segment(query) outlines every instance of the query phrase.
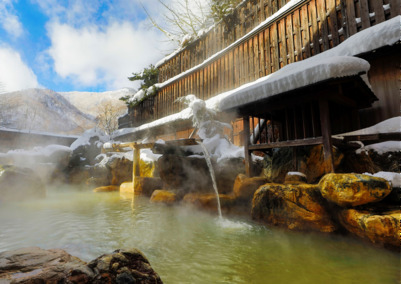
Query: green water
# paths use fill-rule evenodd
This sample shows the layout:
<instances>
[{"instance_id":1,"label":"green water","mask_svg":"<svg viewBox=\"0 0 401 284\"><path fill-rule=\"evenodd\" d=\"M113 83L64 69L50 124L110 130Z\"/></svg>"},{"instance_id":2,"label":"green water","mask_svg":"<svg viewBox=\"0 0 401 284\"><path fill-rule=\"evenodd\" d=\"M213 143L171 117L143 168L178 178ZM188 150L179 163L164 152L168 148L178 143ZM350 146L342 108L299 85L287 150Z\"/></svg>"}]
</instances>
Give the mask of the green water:
<instances>
[{"instance_id":1,"label":"green water","mask_svg":"<svg viewBox=\"0 0 401 284\"><path fill-rule=\"evenodd\" d=\"M169 207L151 204L145 198L136 198L133 211L130 200L124 200L116 193L94 194L90 192L66 191L59 189L48 192L48 197L44 200L11 204L0 204L0 251L29 246L38 246L44 248L61 248L87 261L119 248L137 248L143 251L165 283L371 283L399 283L400 273L400 260L399 255L383 249L379 249L345 237L295 233L264 227L247 221L231 219L221 222L213 215L193 209L180 207Z\"/></svg>"}]
</instances>

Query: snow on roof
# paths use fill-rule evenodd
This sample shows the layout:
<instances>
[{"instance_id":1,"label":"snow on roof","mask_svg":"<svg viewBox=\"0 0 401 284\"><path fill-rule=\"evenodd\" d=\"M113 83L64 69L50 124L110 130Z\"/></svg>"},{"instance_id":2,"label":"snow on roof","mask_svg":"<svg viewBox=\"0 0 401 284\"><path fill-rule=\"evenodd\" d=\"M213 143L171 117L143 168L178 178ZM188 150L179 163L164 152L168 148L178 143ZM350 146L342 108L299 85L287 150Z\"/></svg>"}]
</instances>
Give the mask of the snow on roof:
<instances>
[{"instance_id":1,"label":"snow on roof","mask_svg":"<svg viewBox=\"0 0 401 284\"><path fill-rule=\"evenodd\" d=\"M370 67L369 63L365 60L359 58L347 56L335 56L333 57L317 59L314 57L298 62L290 64L271 74L246 85L220 101L220 110L227 110L250 103L303 87L329 79L357 75L368 71Z\"/></svg>"},{"instance_id":2,"label":"snow on roof","mask_svg":"<svg viewBox=\"0 0 401 284\"><path fill-rule=\"evenodd\" d=\"M0 126L0 131L8 132L12 132L24 134L40 135L45 136L49 136L63 138L79 138L79 136L77 135L72 135L60 134L49 132L33 130L24 130L9 128L4 127Z\"/></svg>"},{"instance_id":3,"label":"snow on roof","mask_svg":"<svg viewBox=\"0 0 401 284\"><path fill-rule=\"evenodd\" d=\"M401 142L399 141L387 141L379 143L378 143L365 146L357 150L356 151L357 154L359 154L363 151L369 151L371 150L381 155L385 153L394 152L401 152Z\"/></svg>"},{"instance_id":4,"label":"snow on roof","mask_svg":"<svg viewBox=\"0 0 401 284\"><path fill-rule=\"evenodd\" d=\"M327 61L332 67L326 67L326 75L328 75L332 72L340 73L341 67L336 65L329 57L339 56L346 64L347 72L356 74L369 66L366 61L356 58L351 58L346 56L356 55L368 52L387 45L391 45L400 40L400 29L401 15L394 18L364 30L352 36L339 45L329 50L302 61L288 65L285 70L290 71L294 66L298 68L308 68L312 67L317 69L325 67L318 67L320 61ZM128 128L120 129L115 132L116 137L126 134L141 131L155 127L166 125L172 122L191 119L192 115L191 110L187 108L182 111L140 126L135 128ZM258 84L266 80L278 71L270 75L259 79L251 83L245 84L235 89L222 93L207 100L206 105L207 107L217 111L221 111L222 101L233 94L243 91L248 88L252 88L253 84ZM237 41L231 45L200 64L156 86L160 88L172 82L205 65L221 53L223 53L237 43ZM278 13L290 3L301 2L299 1L291 1L276 13ZM304 76L301 74L293 74L293 76ZM309 65L309 67L302 67L303 64ZM277 80L280 75L274 75ZM273 84L270 88L276 88ZM309 63L309 59L314 61ZM353 62L356 66L351 66ZM333 68L331 71L327 70Z\"/></svg>"},{"instance_id":5,"label":"snow on roof","mask_svg":"<svg viewBox=\"0 0 401 284\"><path fill-rule=\"evenodd\" d=\"M370 127L351 132L336 135L335 137L351 136L358 135L370 135L384 133L392 133L401 132L401 116L397 116L399 117L394 117L383 121L377 124Z\"/></svg>"}]
</instances>

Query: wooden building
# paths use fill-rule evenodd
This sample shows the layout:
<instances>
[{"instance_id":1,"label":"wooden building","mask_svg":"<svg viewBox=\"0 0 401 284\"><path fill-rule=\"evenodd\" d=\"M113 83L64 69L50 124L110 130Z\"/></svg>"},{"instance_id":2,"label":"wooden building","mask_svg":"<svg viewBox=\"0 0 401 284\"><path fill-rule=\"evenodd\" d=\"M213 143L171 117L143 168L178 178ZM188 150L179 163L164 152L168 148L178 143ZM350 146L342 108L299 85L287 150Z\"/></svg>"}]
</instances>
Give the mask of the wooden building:
<instances>
[{"instance_id":1,"label":"wooden building","mask_svg":"<svg viewBox=\"0 0 401 284\"><path fill-rule=\"evenodd\" d=\"M331 50L343 49L336 55L359 57L370 63L368 75L373 93L365 88L359 79L335 84L344 87L348 93L357 92L369 93L364 101L363 97L353 98L330 106L333 112L338 107L341 111L345 104L353 110L339 121L332 121L330 135L369 126L400 114L400 0L249 0L241 3L233 13L202 37L158 63L159 75L159 90L155 96L144 101L130 109L130 126L140 126L173 114L182 111L184 106L176 102L177 98L193 93L201 99L207 100L274 73L293 63L302 61L324 53L330 55ZM310 105L301 102L295 103L289 99L279 101L281 116L277 119L267 118L273 113L272 109L250 107L237 109L237 118L232 121L234 131L231 135L235 144L244 144L248 139L240 139L240 133L256 129L255 124L265 123L269 120L277 122L281 127L276 126L277 135L288 141L321 136L321 120L312 118L321 115L322 106L318 99L310 101ZM187 138L192 130L188 121L175 121L170 128L153 123L153 135L165 138ZM374 35L378 43L370 48L362 48L353 52L347 51L342 43L359 35L365 35L361 47L370 40L366 33ZM301 93L310 92L316 95L324 90L332 92L327 82L303 89ZM387 24L391 28L374 29ZM289 121L298 121L302 124L295 123L289 124ZM311 127L302 125L306 121ZM382 37L392 42L381 40Z\"/></svg>"}]
</instances>

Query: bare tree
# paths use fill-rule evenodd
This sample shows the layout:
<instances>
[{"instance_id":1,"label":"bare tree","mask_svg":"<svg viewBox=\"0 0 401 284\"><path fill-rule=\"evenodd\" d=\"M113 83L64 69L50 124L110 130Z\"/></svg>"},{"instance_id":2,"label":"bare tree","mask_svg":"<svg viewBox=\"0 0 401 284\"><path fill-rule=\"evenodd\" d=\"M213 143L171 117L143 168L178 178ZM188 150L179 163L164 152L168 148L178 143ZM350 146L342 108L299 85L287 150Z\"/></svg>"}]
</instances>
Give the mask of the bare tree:
<instances>
[{"instance_id":1,"label":"bare tree","mask_svg":"<svg viewBox=\"0 0 401 284\"><path fill-rule=\"evenodd\" d=\"M162 20L157 21L152 17L147 9L142 5L143 8L147 14L153 26L160 30L170 40L177 43L182 46L186 45L191 41L199 37L203 34L201 31L222 20L228 15L232 13L235 8L242 0L170 0L157 0L164 10Z\"/></svg>"},{"instance_id":2,"label":"bare tree","mask_svg":"<svg viewBox=\"0 0 401 284\"><path fill-rule=\"evenodd\" d=\"M118 129L118 117L124 114L127 108L123 105L117 104L113 104L112 101L104 101L98 105L97 110L98 115L96 116L97 125L100 129L104 131L106 135L108 135L111 140L112 138L113 132Z\"/></svg>"}]
</instances>

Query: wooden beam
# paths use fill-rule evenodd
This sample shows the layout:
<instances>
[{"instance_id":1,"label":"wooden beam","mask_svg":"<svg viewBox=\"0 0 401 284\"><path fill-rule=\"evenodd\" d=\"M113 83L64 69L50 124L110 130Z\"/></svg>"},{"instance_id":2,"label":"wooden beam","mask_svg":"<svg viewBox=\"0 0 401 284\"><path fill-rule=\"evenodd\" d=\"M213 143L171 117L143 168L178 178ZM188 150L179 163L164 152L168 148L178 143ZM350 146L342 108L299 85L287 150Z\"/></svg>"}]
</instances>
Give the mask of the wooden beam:
<instances>
[{"instance_id":1,"label":"wooden beam","mask_svg":"<svg viewBox=\"0 0 401 284\"><path fill-rule=\"evenodd\" d=\"M323 139L322 137L318 137L316 138L300 139L296 140L286 141L271 143L267 143L261 144L251 145L248 147L249 151L255 151L269 149L274 148L291 147L302 146L306 146L322 144L323 143Z\"/></svg>"},{"instance_id":2,"label":"wooden beam","mask_svg":"<svg viewBox=\"0 0 401 284\"><path fill-rule=\"evenodd\" d=\"M249 146L250 136L250 128L249 124L250 120L249 121L249 116L244 116L243 119L243 134L245 161L245 167L246 175L249 177L251 177L252 172L251 171L251 153L249 150L250 144Z\"/></svg>"},{"instance_id":3,"label":"wooden beam","mask_svg":"<svg viewBox=\"0 0 401 284\"><path fill-rule=\"evenodd\" d=\"M331 132L330 117L328 101L326 100L319 100L320 117L323 142L324 160L325 158L324 165L326 173L334 172L334 165L332 149Z\"/></svg>"}]
</instances>

